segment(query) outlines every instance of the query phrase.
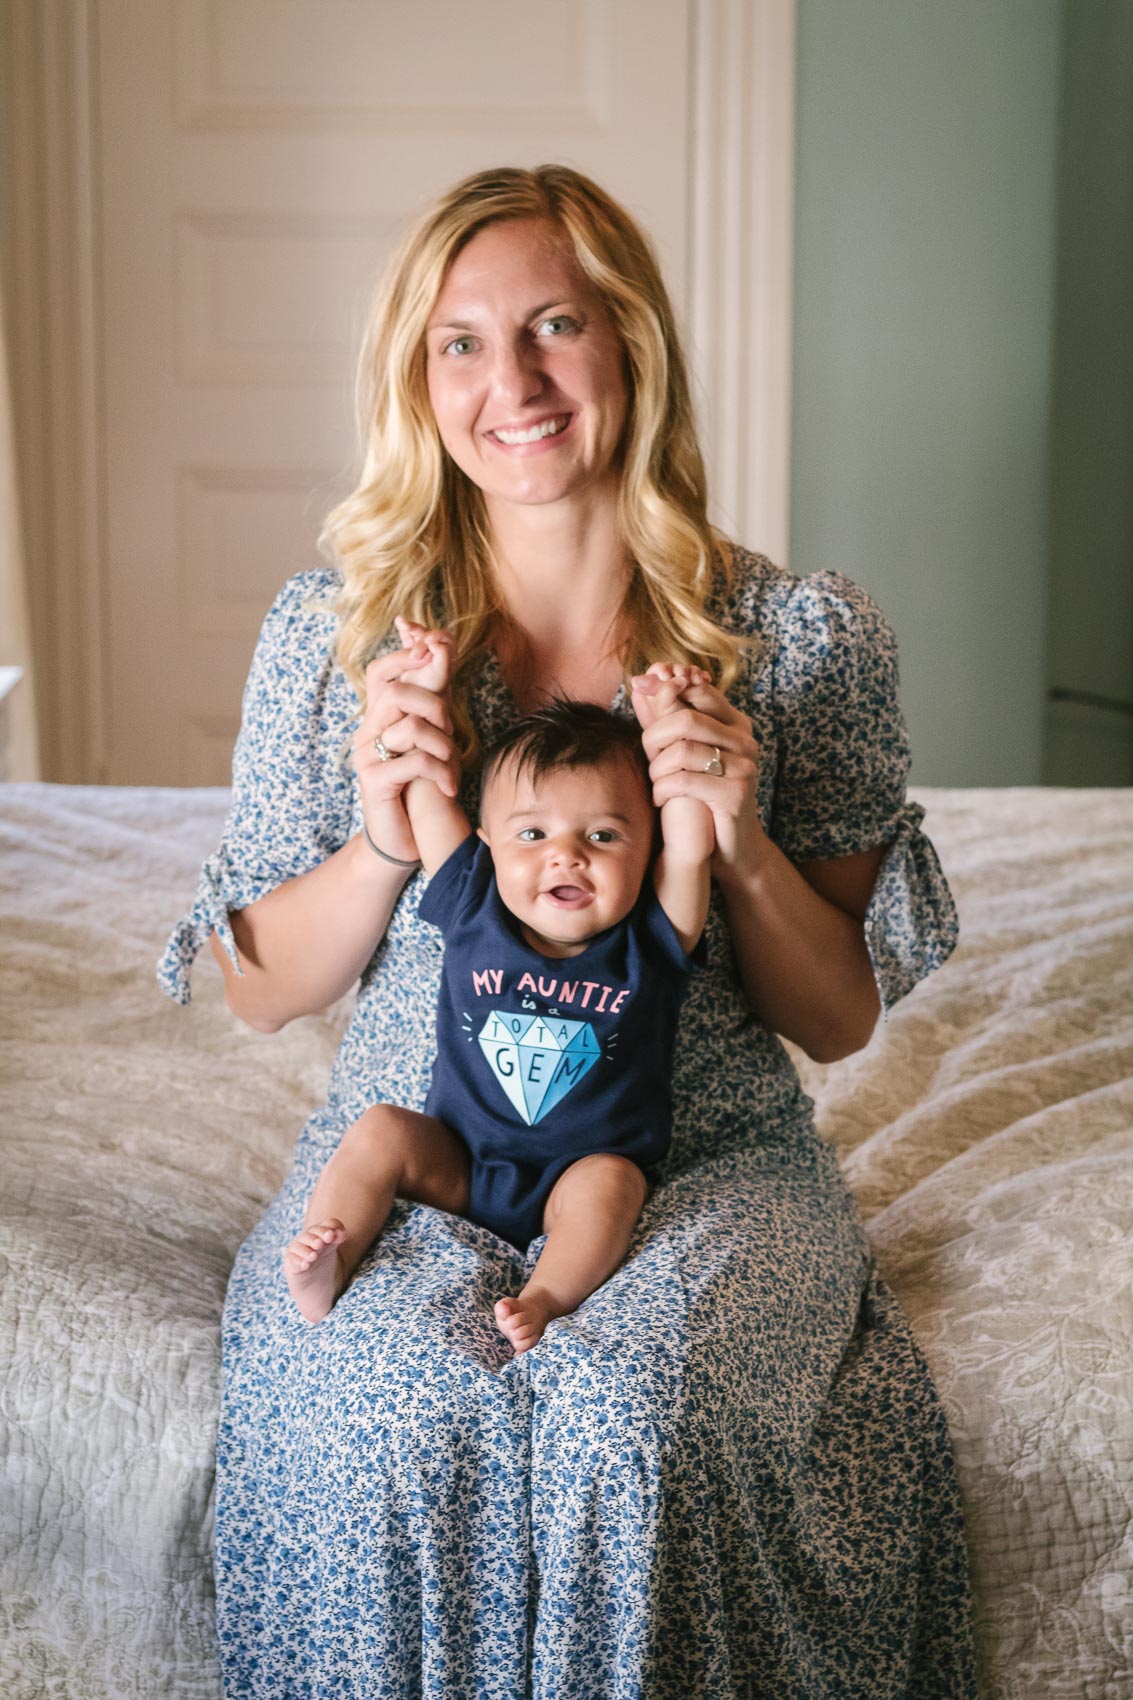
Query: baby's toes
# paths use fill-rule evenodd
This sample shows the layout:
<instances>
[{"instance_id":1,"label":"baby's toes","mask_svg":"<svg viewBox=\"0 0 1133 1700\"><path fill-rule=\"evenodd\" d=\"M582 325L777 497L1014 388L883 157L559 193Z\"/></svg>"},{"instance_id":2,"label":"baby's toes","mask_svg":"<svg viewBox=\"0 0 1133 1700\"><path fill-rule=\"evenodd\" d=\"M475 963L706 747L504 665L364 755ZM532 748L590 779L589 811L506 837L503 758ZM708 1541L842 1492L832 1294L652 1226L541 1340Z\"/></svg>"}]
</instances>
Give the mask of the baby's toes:
<instances>
[{"instance_id":1,"label":"baby's toes","mask_svg":"<svg viewBox=\"0 0 1133 1700\"><path fill-rule=\"evenodd\" d=\"M339 1243L345 1236L345 1230L341 1223L332 1221L305 1229L293 1240L291 1249L304 1264L308 1264L321 1254L328 1245Z\"/></svg>"}]
</instances>

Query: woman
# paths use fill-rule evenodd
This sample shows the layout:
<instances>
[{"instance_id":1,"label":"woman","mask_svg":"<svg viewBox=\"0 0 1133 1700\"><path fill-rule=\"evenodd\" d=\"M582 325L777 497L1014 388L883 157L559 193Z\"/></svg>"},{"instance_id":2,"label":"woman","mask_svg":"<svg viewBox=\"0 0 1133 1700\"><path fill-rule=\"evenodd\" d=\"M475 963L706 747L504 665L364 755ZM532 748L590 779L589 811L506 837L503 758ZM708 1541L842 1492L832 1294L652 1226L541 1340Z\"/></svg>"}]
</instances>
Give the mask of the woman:
<instances>
[{"instance_id":1,"label":"woman","mask_svg":"<svg viewBox=\"0 0 1133 1700\"><path fill-rule=\"evenodd\" d=\"M191 956L210 937L234 1011L268 1032L362 984L323 1106L302 1130L291 1175L236 1259L224 1314L225 1392L219 1440L216 1555L221 1656L229 1695L588 1700L974 1694L962 1523L943 1413L903 1316L875 1271L849 1195L777 1033L824 1061L864 1046L879 1014L946 957L956 938L955 912L916 806L904 803L907 755L892 634L866 593L832 573L801 580L725 540L707 521L704 478L675 321L649 244L627 213L586 177L559 166L485 172L461 182L411 229L385 272L363 358L360 397L366 454L358 488L327 523L338 565L290 580L267 617L249 679L225 837L163 962L163 984L184 1002ZM441 941L416 915L423 883L400 794L413 776L430 774L473 811L479 746L553 689L641 718L657 803L682 795L708 804L717 830L707 965L687 999L676 1050L673 1149L621 1268L519 1359L494 1327L493 1301L524 1284L543 1238L522 1253L476 1223L403 1199L331 1317L312 1329L289 1302L279 1254L298 1228L313 1180L344 1130L372 1101L425 1102ZM446 701L410 682L392 621L398 614L453 634L457 684ZM672 661L700 663L718 682L686 691L683 710L652 722L642 698Z\"/></svg>"}]
</instances>

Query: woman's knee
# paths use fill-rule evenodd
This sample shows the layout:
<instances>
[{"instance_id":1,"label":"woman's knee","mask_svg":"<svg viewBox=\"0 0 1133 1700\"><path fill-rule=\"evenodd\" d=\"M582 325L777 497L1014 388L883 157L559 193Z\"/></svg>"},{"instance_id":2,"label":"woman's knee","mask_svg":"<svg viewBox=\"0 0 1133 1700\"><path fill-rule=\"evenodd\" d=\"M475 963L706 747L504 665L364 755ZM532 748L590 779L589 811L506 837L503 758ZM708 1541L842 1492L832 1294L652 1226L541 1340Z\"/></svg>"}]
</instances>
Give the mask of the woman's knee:
<instances>
[{"instance_id":1,"label":"woman's knee","mask_svg":"<svg viewBox=\"0 0 1133 1700\"><path fill-rule=\"evenodd\" d=\"M700 1410L690 1404L682 1380L682 1362L678 1341L665 1330L630 1341L631 1324L619 1306L617 1313L588 1303L579 1309L577 1327L549 1331L539 1345L534 1385L536 1399L534 1440L537 1456L563 1455L582 1478L602 1473L613 1457L635 1456L657 1468L699 1427Z\"/></svg>"}]
</instances>

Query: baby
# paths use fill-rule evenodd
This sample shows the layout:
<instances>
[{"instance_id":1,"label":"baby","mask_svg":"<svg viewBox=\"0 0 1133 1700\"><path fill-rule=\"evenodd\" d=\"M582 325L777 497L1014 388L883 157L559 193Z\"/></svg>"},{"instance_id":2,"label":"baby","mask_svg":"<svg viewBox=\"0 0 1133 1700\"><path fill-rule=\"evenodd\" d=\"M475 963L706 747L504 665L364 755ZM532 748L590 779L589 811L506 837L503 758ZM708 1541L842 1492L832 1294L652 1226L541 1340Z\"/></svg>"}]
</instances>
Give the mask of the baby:
<instances>
[{"instance_id":1,"label":"baby","mask_svg":"<svg viewBox=\"0 0 1133 1700\"><path fill-rule=\"evenodd\" d=\"M427 779L407 786L406 806L428 881L419 916L440 929L446 942L437 1019L437 1061L423 1113L388 1104L373 1105L346 1132L315 1185L302 1229L283 1254L285 1277L302 1316L315 1323L327 1315L384 1225L395 1195L468 1217L522 1249L542 1232L548 1237L526 1286L495 1304L496 1323L518 1355L534 1346L553 1317L569 1314L619 1267L657 1175L671 1135L671 1071L676 1025L690 970L702 966L714 836L711 812L695 799L674 799L655 811L640 727L595 705L557 699L517 723L485 756L480 785L480 826L474 833L460 805ZM413 681L442 692L449 681L451 649L447 636L398 620L404 646L427 650ZM683 665L644 704L651 718L672 710L684 688L708 675Z\"/></svg>"}]
</instances>

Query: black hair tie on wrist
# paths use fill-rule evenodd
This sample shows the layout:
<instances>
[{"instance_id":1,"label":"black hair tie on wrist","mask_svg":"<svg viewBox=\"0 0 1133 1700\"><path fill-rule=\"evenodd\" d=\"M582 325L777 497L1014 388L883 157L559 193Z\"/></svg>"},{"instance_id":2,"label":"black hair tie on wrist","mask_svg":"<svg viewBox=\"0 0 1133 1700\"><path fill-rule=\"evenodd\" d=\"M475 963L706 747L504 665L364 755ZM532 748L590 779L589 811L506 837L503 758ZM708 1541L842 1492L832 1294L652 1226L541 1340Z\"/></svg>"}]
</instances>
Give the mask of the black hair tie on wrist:
<instances>
[{"instance_id":1,"label":"black hair tie on wrist","mask_svg":"<svg viewBox=\"0 0 1133 1700\"><path fill-rule=\"evenodd\" d=\"M383 851L374 841L370 835L364 818L363 817L362 828L365 839L372 851L385 861L397 867L408 869L416 869L423 865L420 859L408 861L394 857Z\"/></svg>"}]
</instances>

